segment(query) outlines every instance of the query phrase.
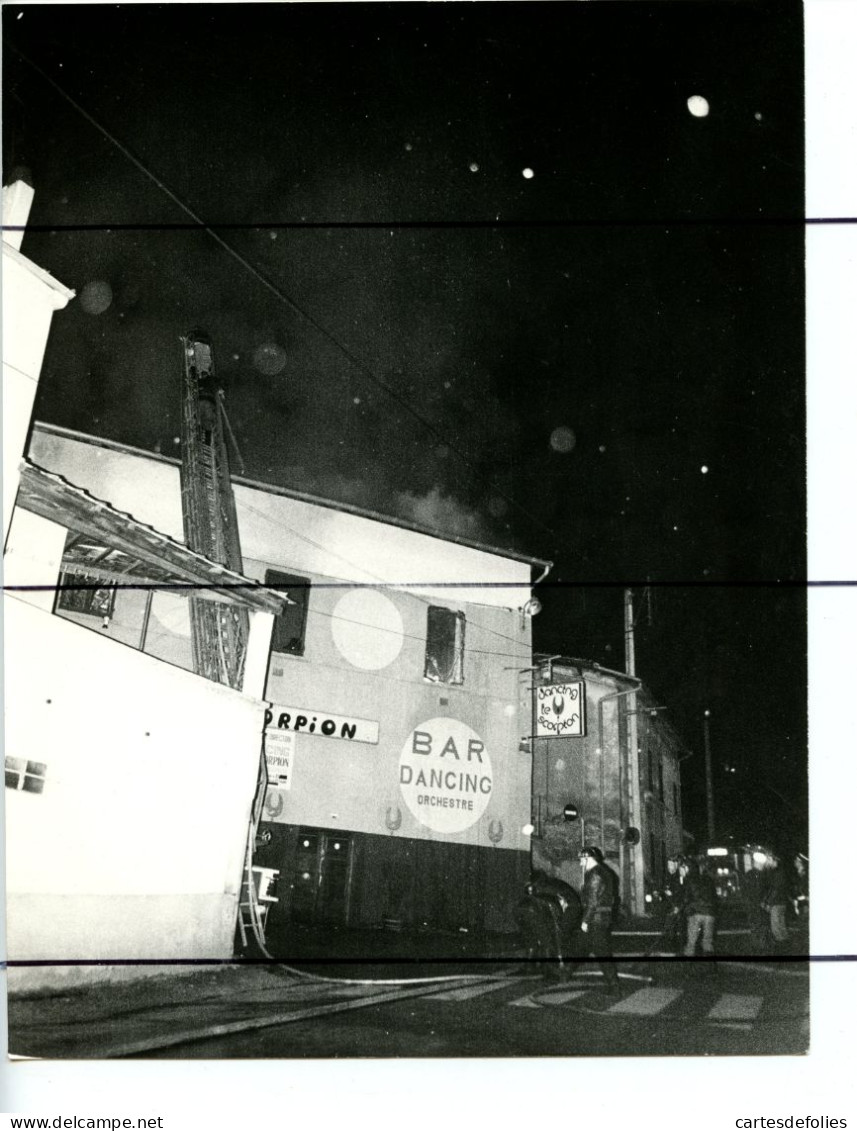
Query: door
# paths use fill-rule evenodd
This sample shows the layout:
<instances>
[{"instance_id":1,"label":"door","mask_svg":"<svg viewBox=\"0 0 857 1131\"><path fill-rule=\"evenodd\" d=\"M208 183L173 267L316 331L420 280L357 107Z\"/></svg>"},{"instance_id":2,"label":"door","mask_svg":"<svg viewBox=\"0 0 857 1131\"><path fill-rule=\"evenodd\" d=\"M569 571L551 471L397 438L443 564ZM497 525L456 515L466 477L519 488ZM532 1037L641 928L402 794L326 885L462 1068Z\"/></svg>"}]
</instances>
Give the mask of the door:
<instances>
[{"instance_id":1,"label":"door","mask_svg":"<svg viewBox=\"0 0 857 1131\"><path fill-rule=\"evenodd\" d=\"M346 925L348 920L351 873L352 847L351 834L339 831L304 828L298 830L294 872L291 888L291 911L293 920L297 922L333 925Z\"/></svg>"}]
</instances>

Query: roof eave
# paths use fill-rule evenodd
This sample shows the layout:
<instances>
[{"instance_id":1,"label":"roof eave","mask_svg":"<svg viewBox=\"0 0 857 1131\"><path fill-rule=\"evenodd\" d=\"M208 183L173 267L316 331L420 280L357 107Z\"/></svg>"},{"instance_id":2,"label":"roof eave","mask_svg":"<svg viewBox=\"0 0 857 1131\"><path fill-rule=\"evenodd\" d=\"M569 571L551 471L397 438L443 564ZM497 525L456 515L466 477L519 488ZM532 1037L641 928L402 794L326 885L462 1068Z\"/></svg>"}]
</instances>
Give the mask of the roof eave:
<instances>
[{"instance_id":1,"label":"roof eave","mask_svg":"<svg viewBox=\"0 0 857 1131\"><path fill-rule=\"evenodd\" d=\"M93 537L104 539L143 562L169 571L190 587L202 589L221 600L277 615L290 603L288 597L211 560L88 493L59 476L26 460L22 463L17 505L44 518Z\"/></svg>"},{"instance_id":2,"label":"roof eave","mask_svg":"<svg viewBox=\"0 0 857 1131\"><path fill-rule=\"evenodd\" d=\"M272 484L233 474L231 478L234 484L352 515L372 521L394 526L422 535L498 557L528 565L534 569L538 568L542 573L532 584L537 584L544 579L553 567L554 562L452 534L446 534L403 519L391 516L352 504L327 499L294 489ZM36 421L33 428L46 433L64 436L111 450L128 453L175 466L180 466L180 460L174 457L149 451L41 421Z\"/></svg>"}]
</instances>

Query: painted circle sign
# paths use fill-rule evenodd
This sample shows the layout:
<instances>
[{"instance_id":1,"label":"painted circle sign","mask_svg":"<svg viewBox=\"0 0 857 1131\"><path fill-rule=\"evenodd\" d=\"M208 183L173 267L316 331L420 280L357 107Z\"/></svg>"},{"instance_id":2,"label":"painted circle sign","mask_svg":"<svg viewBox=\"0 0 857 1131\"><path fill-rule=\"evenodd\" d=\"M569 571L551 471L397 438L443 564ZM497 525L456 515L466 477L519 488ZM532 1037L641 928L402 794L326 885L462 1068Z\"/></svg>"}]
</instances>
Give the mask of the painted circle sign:
<instances>
[{"instance_id":1,"label":"painted circle sign","mask_svg":"<svg viewBox=\"0 0 857 1131\"><path fill-rule=\"evenodd\" d=\"M402 749L399 764L399 784L404 801L415 818L426 827L442 833L460 832L474 825L484 813L490 800L493 787L492 769L489 754L479 735L465 723L452 718L437 717L420 724L409 735Z\"/></svg>"}]
</instances>

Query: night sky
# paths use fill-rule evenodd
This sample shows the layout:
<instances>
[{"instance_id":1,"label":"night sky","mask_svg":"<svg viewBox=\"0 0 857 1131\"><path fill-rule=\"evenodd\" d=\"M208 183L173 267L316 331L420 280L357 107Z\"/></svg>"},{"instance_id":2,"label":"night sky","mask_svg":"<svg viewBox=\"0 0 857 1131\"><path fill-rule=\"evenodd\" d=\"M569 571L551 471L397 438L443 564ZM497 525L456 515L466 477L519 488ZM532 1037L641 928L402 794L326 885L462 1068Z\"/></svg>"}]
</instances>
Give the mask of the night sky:
<instances>
[{"instance_id":1,"label":"night sky","mask_svg":"<svg viewBox=\"0 0 857 1131\"><path fill-rule=\"evenodd\" d=\"M201 326L210 334L247 476L358 505L555 562L534 627L536 648L623 668L622 587L632 585L638 604L637 668L696 757L683 764L687 826L704 838L702 715L710 709L719 833L806 847L806 667L802 24L794 3L640 3L352 4L4 7L4 178L26 165L37 192L23 251L79 294L54 321L36 408L37 419L178 456L182 333ZM235 250L242 264L195 222L166 188ZM706 117L689 112L694 94L708 100Z\"/></svg>"}]
</instances>

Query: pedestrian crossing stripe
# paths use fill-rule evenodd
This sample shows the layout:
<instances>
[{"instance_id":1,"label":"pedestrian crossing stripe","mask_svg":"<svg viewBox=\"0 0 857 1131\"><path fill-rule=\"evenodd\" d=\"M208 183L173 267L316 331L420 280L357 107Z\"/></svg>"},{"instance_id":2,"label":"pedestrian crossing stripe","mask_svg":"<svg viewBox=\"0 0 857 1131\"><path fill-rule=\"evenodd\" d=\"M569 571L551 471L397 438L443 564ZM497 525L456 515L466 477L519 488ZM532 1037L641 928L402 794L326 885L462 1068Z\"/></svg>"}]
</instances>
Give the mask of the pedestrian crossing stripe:
<instances>
[{"instance_id":1,"label":"pedestrian crossing stripe","mask_svg":"<svg viewBox=\"0 0 857 1131\"><path fill-rule=\"evenodd\" d=\"M762 996L731 994L726 993L721 995L707 1015L707 1020L714 1022L752 1022L757 1018L764 1000Z\"/></svg>"},{"instance_id":2,"label":"pedestrian crossing stripe","mask_svg":"<svg viewBox=\"0 0 857 1131\"><path fill-rule=\"evenodd\" d=\"M527 995L527 996L508 1003L510 1007L532 1008L537 1009L541 1008L540 1004L533 999L532 995Z\"/></svg>"},{"instance_id":3,"label":"pedestrian crossing stripe","mask_svg":"<svg viewBox=\"0 0 857 1131\"><path fill-rule=\"evenodd\" d=\"M563 1005L582 996L590 991L587 989L580 989L576 990L562 990L538 992L534 997L537 1004L556 1005Z\"/></svg>"},{"instance_id":4,"label":"pedestrian crossing stripe","mask_svg":"<svg viewBox=\"0 0 857 1131\"><path fill-rule=\"evenodd\" d=\"M677 998L681 996L683 991L664 987L647 987L637 991L628 997L612 1006L607 1012L614 1014L626 1014L652 1016L661 1012Z\"/></svg>"},{"instance_id":5,"label":"pedestrian crossing stripe","mask_svg":"<svg viewBox=\"0 0 857 1131\"><path fill-rule=\"evenodd\" d=\"M705 995L708 1001L700 1002L696 994L684 988L646 986L604 1007L603 986L580 985L579 981L577 985L537 988L521 997L499 1003L503 1007L534 1009L570 1007L573 1011L577 1004L606 1016L633 1018L655 1017L668 1011L673 1016L680 1011L684 1016L690 1009L696 1019L725 1028L751 1029L757 1022L764 1022L765 997L760 996L720 992ZM526 977L510 977L426 994L422 1001L456 1003L472 1001L529 981Z\"/></svg>"},{"instance_id":6,"label":"pedestrian crossing stripe","mask_svg":"<svg viewBox=\"0 0 857 1131\"><path fill-rule=\"evenodd\" d=\"M578 989L580 990L566 990L538 991L507 1003L509 1007L530 1008L540 1008L544 1006L559 1006L581 997L588 993L588 990Z\"/></svg>"},{"instance_id":7,"label":"pedestrian crossing stripe","mask_svg":"<svg viewBox=\"0 0 857 1131\"><path fill-rule=\"evenodd\" d=\"M502 980L495 980L485 984L470 985L434 994L428 995L428 1000L437 1001L465 1001L505 988L514 983L511 979Z\"/></svg>"}]
</instances>

